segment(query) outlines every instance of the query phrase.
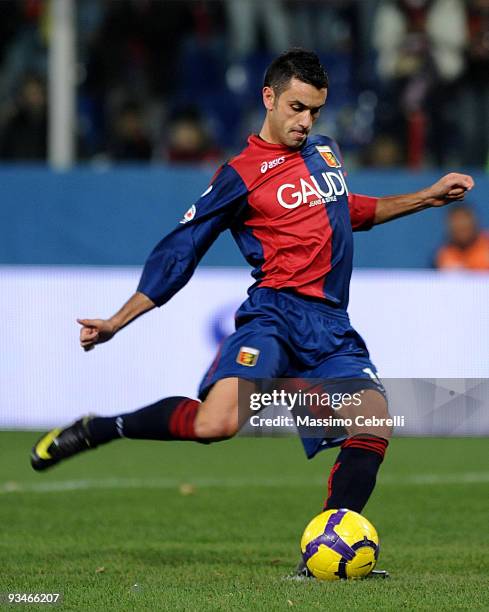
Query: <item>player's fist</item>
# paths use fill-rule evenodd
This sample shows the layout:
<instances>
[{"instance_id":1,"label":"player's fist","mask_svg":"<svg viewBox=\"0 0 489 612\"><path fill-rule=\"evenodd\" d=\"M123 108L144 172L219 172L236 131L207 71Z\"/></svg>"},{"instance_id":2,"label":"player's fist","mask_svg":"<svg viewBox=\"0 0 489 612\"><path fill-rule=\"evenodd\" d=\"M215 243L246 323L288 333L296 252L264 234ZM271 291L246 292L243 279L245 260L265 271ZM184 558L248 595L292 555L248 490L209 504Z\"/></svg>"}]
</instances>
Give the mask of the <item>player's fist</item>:
<instances>
[{"instance_id":1,"label":"player's fist","mask_svg":"<svg viewBox=\"0 0 489 612\"><path fill-rule=\"evenodd\" d=\"M94 348L96 344L104 343L111 339L117 331L113 323L109 320L105 320L97 319L93 320L87 319L77 319L77 322L82 326L80 332L80 345L86 352Z\"/></svg>"},{"instance_id":2,"label":"player's fist","mask_svg":"<svg viewBox=\"0 0 489 612\"><path fill-rule=\"evenodd\" d=\"M432 206L443 206L451 202L463 200L465 193L473 188L474 182L471 176L457 173L451 173L446 175L427 189L426 198L428 203Z\"/></svg>"}]
</instances>

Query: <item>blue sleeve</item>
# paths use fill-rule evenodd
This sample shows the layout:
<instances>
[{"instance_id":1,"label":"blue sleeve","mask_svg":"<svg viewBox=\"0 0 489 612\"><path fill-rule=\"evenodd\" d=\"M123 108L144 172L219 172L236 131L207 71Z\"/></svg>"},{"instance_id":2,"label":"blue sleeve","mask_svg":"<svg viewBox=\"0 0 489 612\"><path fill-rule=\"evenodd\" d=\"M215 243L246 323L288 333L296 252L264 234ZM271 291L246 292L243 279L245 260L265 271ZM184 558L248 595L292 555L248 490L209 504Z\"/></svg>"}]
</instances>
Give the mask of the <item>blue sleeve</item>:
<instances>
[{"instance_id":1,"label":"blue sleeve","mask_svg":"<svg viewBox=\"0 0 489 612\"><path fill-rule=\"evenodd\" d=\"M157 244L146 261L137 290L147 296L158 306L163 305L188 282L202 257L221 233L228 229L245 206L247 189L239 174L230 166L226 164L219 169L208 188L194 205L187 211L177 227Z\"/></svg>"}]
</instances>

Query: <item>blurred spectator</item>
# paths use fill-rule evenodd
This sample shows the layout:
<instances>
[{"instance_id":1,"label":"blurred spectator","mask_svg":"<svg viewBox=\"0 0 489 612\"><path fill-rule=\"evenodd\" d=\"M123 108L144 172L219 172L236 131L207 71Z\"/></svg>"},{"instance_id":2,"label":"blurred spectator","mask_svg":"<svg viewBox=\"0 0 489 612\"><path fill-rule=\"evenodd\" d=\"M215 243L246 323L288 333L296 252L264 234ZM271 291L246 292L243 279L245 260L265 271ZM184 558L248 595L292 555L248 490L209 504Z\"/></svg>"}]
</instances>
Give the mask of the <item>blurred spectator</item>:
<instances>
[{"instance_id":1,"label":"blurred spectator","mask_svg":"<svg viewBox=\"0 0 489 612\"><path fill-rule=\"evenodd\" d=\"M167 161L179 163L216 162L220 157L220 152L214 144L203 124L199 114L195 111L190 109L176 115L171 121L168 128L169 132L166 154Z\"/></svg>"},{"instance_id":2,"label":"blurred spectator","mask_svg":"<svg viewBox=\"0 0 489 612\"><path fill-rule=\"evenodd\" d=\"M13 95L23 75L27 73L46 74L47 58L48 16L49 3L42 0L17 0L13 2L1 0L0 5L0 20L10 42L3 51L0 75L0 101L7 99ZM9 22L11 27L15 27L15 35L9 32Z\"/></svg>"},{"instance_id":3,"label":"blurred spectator","mask_svg":"<svg viewBox=\"0 0 489 612\"><path fill-rule=\"evenodd\" d=\"M294 2L289 5L293 16L293 28L291 28L291 38L294 45L302 46L306 40L309 46L318 52L331 51L343 51L351 48L353 36L352 32L356 0L307 0L300 2Z\"/></svg>"},{"instance_id":4,"label":"blurred spectator","mask_svg":"<svg viewBox=\"0 0 489 612\"><path fill-rule=\"evenodd\" d=\"M22 18L22 11L19 3L15 0L3 0L0 4L0 62L3 62L5 52L8 50L12 40L17 34Z\"/></svg>"},{"instance_id":5,"label":"blurred spectator","mask_svg":"<svg viewBox=\"0 0 489 612\"><path fill-rule=\"evenodd\" d=\"M463 82L463 91L460 116L464 137L464 164L475 166L483 166L489 162L489 0L473 0L469 2L467 11L470 40L467 53L467 67Z\"/></svg>"},{"instance_id":6,"label":"blurred spectator","mask_svg":"<svg viewBox=\"0 0 489 612\"><path fill-rule=\"evenodd\" d=\"M435 264L437 268L447 270L469 269L474 270L489 270L489 233L480 231L474 212L467 206L460 205L450 208L447 213L448 235L448 243L437 251Z\"/></svg>"},{"instance_id":7,"label":"blurred spectator","mask_svg":"<svg viewBox=\"0 0 489 612\"><path fill-rule=\"evenodd\" d=\"M452 148L449 143L453 140L457 84L464 68L464 49L466 42L466 25L464 7L461 0L383 0L377 12L374 26L373 39L374 46L378 52L378 70L389 100L387 109L382 109L382 115L389 118L384 128L390 128L394 134L402 124L403 137L411 166L421 166L428 137L435 160L439 165L447 161L447 154Z\"/></svg>"},{"instance_id":8,"label":"blurred spectator","mask_svg":"<svg viewBox=\"0 0 489 612\"><path fill-rule=\"evenodd\" d=\"M119 161L150 161L152 154L152 147L145 128L141 112L138 106L133 104L127 104L122 109L117 116L113 128L113 134L109 148L109 156L113 159Z\"/></svg>"},{"instance_id":9,"label":"blurred spectator","mask_svg":"<svg viewBox=\"0 0 489 612\"><path fill-rule=\"evenodd\" d=\"M4 121L3 128L0 135L0 159L15 161L40 160L45 160L47 155L47 132L46 99L44 84L37 76L27 76L23 83L17 100L14 104Z\"/></svg>"},{"instance_id":10,"label":"blurred spectator","mask_svg":"<svg viewBox=\"0 0 489 612\"><path fill-rule=\"evenodd\" d=\"M93 39L88 61L86 87L99 93L105 93L112 88L123 86L143 95L147 94L150 87L160 93L171 89L176 72L179 44L191 25L190 18L190 5L186 2L164 2L152 0L142 2L130 0L105 1L105 14L97 34Z\"/></svg>"},{"instance_id":11,"label":"blurred spectator","mask_svg":"<svg viewBox=\"0 0 489 612\"><path fill-rule=\"evenodd\" d=\"M229 29L229 37L231 52L236 58L244 58L259 49L260 36L266 50L278 54L286 50L290 45L290 26L286 9L282 0L225 0L227 12Z\"/></svg>"},{"instance_id":12,"label":"blurred spectator","mask_svg":"<svg viewBox=\"0 0 489 612\"><path fill-rule=\"evenodd\" d=\"M395 138L387 134L379 134L367 148L362 160L364 166L375 168L391 168L401 166L403 161L403 154L398 142Z\"/></svg>"},{"instance_id":13,"label":"blurred spectator","mask_svg":"<svg viewBox=\"0 0 489 612\"><path fill-rule=\"evenodd\" d=\"M329 71L332 85L327 108L318 127L338 138L350 155L362 150L360 162L387 167L406 163L415 168L427 162L484 166L489 160L489 0L82 0L76 2L78 111L79 155L89 158L108 152L114 159L150 159L152 143L157 141L169 109L199 101L200 125L184 126L194 139L208 144L187 147L195 153L184 153L185 146L177 145L176 157L204 156L202 150L216 151L213 140L221 147L235 147L249 127L251 118L261 114L258 98L251 93L261 86L262 75L271 53L277 53L294 44L317 49ZM51 29L49 0L0 0L0 156L15 159L44 159L46 148L33 137L32 142L12 142L12 128L20 112L39 119L39 114L14 97L24 74L46 75L47 45ZM119 111L126 100L135 101L136 109ZM378 74L372 67L376 49ZM202 127L210 127L212 139ZM144 121L137 108L144 109Z\"/></svg>"}]
</instances>

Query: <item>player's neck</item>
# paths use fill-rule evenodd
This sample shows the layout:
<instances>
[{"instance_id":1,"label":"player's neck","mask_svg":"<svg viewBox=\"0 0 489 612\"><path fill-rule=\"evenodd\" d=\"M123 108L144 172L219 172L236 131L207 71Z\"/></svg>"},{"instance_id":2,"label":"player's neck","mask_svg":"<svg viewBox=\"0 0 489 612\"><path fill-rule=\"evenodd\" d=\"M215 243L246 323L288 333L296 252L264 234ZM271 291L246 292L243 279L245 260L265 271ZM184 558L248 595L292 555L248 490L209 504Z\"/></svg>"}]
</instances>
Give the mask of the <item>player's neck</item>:
<instances>
[{"instance_id":1,"label":"player's neck","mask_svg":"<svg viewBox=\"0 0 489 612\"><path fill-rule=\"evenodd\" d=\"M277 136L275 136L266 118L259 133L260 138L267 143L280 146L286 146L279 140Z\"/></svg>"}]
</instances>

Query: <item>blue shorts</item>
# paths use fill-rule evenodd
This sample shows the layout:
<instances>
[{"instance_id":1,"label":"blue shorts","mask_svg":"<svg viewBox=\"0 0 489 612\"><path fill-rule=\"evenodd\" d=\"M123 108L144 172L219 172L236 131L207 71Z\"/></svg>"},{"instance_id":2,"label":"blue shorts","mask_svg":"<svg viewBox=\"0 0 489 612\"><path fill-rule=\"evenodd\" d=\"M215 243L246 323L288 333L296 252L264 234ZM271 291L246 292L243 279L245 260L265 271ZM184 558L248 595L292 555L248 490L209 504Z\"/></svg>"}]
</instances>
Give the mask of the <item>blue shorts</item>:
<instances>
[{"instance_id":1,"label":"blue shorts","mask_svg":"<svg viewBox=\"0 0 489 612\"><path fill-rule=\"evenodd\" d=\"M219 380L230 377L249 379L297 378L332 379L361 379L361 389L372 388L384 393L383 387L376 378L376 369L371 361L364 341L351 325L346 311L335 308L322 301L302 297L290 291L267 288L258 288L252 291L248 299L241 305L236 314L236 331L225 339L199 387L199 398L204 399L212 386ZM313 457L318 451L342 443L343 438L301 438L308 458Z\"/></svg>"}]
</instances>

